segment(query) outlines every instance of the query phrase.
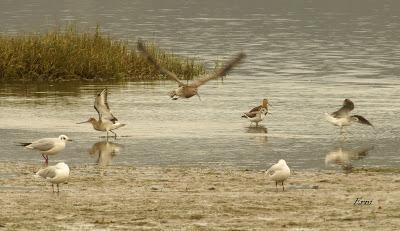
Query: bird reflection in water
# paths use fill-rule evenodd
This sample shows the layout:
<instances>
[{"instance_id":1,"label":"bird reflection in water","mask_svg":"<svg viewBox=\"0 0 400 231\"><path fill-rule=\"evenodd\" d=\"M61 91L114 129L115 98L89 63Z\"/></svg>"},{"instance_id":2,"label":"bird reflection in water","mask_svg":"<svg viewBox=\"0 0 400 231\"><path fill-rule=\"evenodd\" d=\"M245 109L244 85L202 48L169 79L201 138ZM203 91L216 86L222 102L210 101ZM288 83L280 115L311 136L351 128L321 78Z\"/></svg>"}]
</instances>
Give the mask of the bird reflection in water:
<instances>
[{"instance_id":1,"label":"bird reflection in water","mask_svg":"<svg viewBox=\"0 0 400 231\"><path fill-rule=\"evenodd\" d=\"M354 168L352 164L352 161L361 159L365 158L368 154L368 152L374 149L374 146L370 146L368 147L364 147L353 149L348 149L341 147L340 147L335 150L328 153L325 158L325 165L328 166L332 166L337 165L341 166L344 171L344 172L348 173L352 172Z\"/></svg>"},{"instance_id":2,"label":"bird reflection in water","mask_svg":"<svg viewBox=\"0 0 400 231\"><path fill-rule=\"evenodd\" d=\"M102 167L107 166L111 164L112 160L120 151L122 147L121 145L111 142L106 141L102 141L94 144L93 145L88 151L91 156L98 156L97 161L97 165Z\"/></svg>"},{"instance_id":3,"label":"bird reflection in water","mask_svg":"<svg viewBox=\"0 0 400 231\"><path fill-rule=\"evenodd\" d=\"M260 125L256 127L252 126L246 127L246 133L253 134L255 134L250 137L255 138L253 139L262 143L267 143L268 139L267 132L268 134L268 129L264 126L262 125ZM255 135L258 134L260 135Z\"/></svg>"}]
</instances>

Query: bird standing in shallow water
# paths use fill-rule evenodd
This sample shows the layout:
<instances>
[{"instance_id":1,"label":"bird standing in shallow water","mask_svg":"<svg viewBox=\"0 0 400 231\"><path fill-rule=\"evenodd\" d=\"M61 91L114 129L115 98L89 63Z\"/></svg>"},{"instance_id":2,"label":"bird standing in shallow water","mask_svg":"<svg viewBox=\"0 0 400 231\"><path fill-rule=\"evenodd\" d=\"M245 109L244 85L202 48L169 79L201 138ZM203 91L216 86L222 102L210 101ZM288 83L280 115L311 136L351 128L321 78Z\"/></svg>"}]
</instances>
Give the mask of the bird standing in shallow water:
<instances>
[{"instance_id":1,"label":"bird standing in shallow water","mask_svg":"<svg viewBox=\"0 0 400 231\"><path fill-rule=\"evenodd\" d=\"M95 99L94 106L95 109L98 113L99 118L97 121L96 119L92 117L85 121L84 121L77 124L87 123L91 123L94 129L98 131L103 131L107 132L107 136L106 136L108 139L108 132L114 133L114 138L118 137L117 136L117 135L113 130L117 129L126 125L127 124L123 124L119 123L116 117L114 117L110 110L107 100L107 89L103 89L96 97Z\"/></svg>"},{"instance_id":2,"label":"bird standing in shallow water","mask_svg":"<svg viewBox=\"0 0 400 231\"><path fill-rule=\"evenodd\" d=\"M179 78L173 73L162 67L150 53L146 49L145 45L140 41L138 41L138 49L146 59L150 63L155 66L156 69L178 83L179 87L172 91L168 93L173 100L177 100L179 98L190 98L196 94L200 99L198 92L198 88L210 80L215 79L219 77L225 76L232 68L239 64L242 59L245 58L245 54L241 53L237 54L234 58L227 62L223 67L219 69L214 73L198 79L190 84L186 84L179 80Z\"/></svg>"},{"instance_id":3,"label":"bird standing in shallow water","mask_svg":"<svg viewBox=\"0 0 400 231\"><path fill-rule=\"evenodd\" d=\"M57 191L59 194L59 184L68 181L70 172L68 165L63 162L62 162L53 166L49 166L45 168L38 171L35 175L35 177L41 177L52 184L53 192L54 194L54 184L58 185L57 186Z\"/></svg>"},{"instance_id":4,"label":"bird standing in shallow water","mask_svg":"<svg viewBox=\"0 0 400 231\"><path fill-rule=\"evenodd\" d=\"M331 123L336 126L340 126L340 133L344 135L345 129L344 131L345 127L350 126L353 122L357 122L366 125L373 126L367 119L362 116L358 115L350 115L350 113L354 108L354 104L351 100L347 99L345 99L343 103L343 106L338 110L330 114L326 113L325 114L327 121Z\"/></svg>"},{"instance_id":5,"label":"bird standing in shallow water","mask_svg":"<svg viewBox=\"0 0 400 231\"><path fill-rule=\"evenodd\" d=\"M66 143L66 141L73 141L70 139L65 135L61 135L57 138L45 138L29 143L21 143L21 146L24 146L29 149L36 150L40 152L41 152L42 156L45 160L45 164L48 165L48 155L53 155L57 154L65 149Z\"/></svg>"},{"instance_id":6,"label":"bird standing in shallow water","mask_svg":"<svg viewBox=\"0 0 400 231\"><path fill-rule=\"evenodd\" d=\"M242 118L251 118L255 117L257 112L261 110L263 108L267 109L266 110L265 116L266 115L269 113L268 110L268 106L270 106L270 105L267 99L263 99L262 104L256 107L255 107L248 112L244 113L242 116Z\"/></svg>"},{"instance_id":7,"label":"bird standing in shallow water","mask_svg":"<svg viewBox=\"0 0 400 231\"><path fill-rule=\"evenodd\" d=\"M265 117L268 112L267 109L262 107L259 111L255 112L252 112L252 116L254 117L249 117L246 112L244 115L250 122L250 127L252 123L256 123L256 128L258 125L258 123L262 121Z\"/></svg>"},{"instance_id":8,"label":"bird standing in shallow water","mask_svg":"<svg viewBox=\"0 0 400 231\"><path fill-rule=\"evenodd\" d=\"M275 164L267 170L265 174L269 177L270 180L275 181L276 185L276 191L278 191L278 190L277 186L280 181L281 184L284 192L284 182L290 175L290 170L285 160L281 159L280 159L277 164Z\"/></svg>"}]
</instances>

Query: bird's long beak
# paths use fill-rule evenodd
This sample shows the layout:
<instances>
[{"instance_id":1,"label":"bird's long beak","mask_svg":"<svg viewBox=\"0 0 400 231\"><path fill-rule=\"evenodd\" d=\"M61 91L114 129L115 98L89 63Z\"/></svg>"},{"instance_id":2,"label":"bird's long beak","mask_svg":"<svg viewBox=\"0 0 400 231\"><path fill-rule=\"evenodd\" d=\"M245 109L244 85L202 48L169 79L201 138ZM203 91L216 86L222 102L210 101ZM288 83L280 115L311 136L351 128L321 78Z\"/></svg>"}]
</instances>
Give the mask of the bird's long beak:
<instances>
[{"instance_id":1,"label":"bird's long beak","mask_svg":"<svg viewBox=\"0 0 400 231\"><path fill-rule=\"evenodd\" d=\"M89 122L89 120L88 120L86 121L85 121L77 123L75 124L81 124Z\"/></svg>"},{"instance_id":2,"label":"bird's long beak","mask_svg":"<svg viewBox=\"0 0 400 231\"><path fill-rule=\"evenodd\" d=\"M66 140L72 142L74 140L71 139Z\"/></svg>"},{"instance_id":3,"label":"bird's long beak","mask_svg":"<svg viewBox=\"0 0 400 231\"><path fill-rule=\"evenodd\" d=\"M199 94L197 92L196 96L197 95L200 101L201 101L201 98Z\"/></svg>"}]
</instances>

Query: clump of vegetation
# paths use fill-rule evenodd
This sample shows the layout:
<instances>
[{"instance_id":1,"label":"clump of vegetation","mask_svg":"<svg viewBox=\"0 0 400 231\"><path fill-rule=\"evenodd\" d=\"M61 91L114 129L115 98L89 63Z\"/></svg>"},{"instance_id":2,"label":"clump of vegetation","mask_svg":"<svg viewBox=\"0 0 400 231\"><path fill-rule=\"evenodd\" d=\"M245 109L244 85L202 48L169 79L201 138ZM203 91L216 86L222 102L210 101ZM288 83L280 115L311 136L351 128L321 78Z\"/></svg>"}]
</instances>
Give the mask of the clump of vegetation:
<instances>
[{"instance_id":1,"label":"clump of vegetation","mask_svg":"<svg viewBox=\"0 0 400 231\"><path fill-rule=\"evenodd\" d=\"M152 66L148 64L134 49L130 47L126 41L113 40L108 36L102 35L98 27L94 32L80 32L74 27L67 27L67 30L57 30L43 34L35 34L11 36L0 35L0 81L6 82L21 81L112 81L135 80L153 80L165 78ZM147 48L160 62L164 66L178 75L181 79L191 79L194 77L205 73L205 65L196 61L194 58L186 58L169 53L159 48L154 44L150 43L146 43Z\"/></svg>"},{"instance_id":2,"label":"clump of vegetation","mask_svg":"<svg viewBox=\"0 0 400 231\"><path fill-rule=\"evenodd\" d=\"M367 172L384 173L394 173L398 174L400 173L400 169L399 168L385 167L363 167L358 169L355 169L354 173L355 172Z\"/></svg>"}]
</instances>

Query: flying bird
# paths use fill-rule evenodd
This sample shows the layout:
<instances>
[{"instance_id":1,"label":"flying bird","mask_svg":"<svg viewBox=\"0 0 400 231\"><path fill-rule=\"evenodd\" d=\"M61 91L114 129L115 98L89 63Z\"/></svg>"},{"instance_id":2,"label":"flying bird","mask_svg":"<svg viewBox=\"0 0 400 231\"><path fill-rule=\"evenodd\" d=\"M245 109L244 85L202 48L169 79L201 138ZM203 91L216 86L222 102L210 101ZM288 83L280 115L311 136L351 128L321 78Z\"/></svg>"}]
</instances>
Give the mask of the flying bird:
<instances>
[{"instance_id":1,"label":"flying bird","mask_svg":"<svg viewBox=\"0 0 400 231\"><path fill-rule=\"evenodd\" d=\"M62 162L53 166L49 166L45 168L38 171L35 175L35 177L41 177L52 184L53 194L54 192L54 184L58 185L57 186L57 191L59 194L59 184L63 183L68 181L70 172L68 165L63 162Z\"/></svg>"},{"instance_id":2,"label":"flying bird","mask_svg":"<svg viewBox=\"0 0 400 231\"><path fill-rule=\"evenodd\" d=\"M117 135L113 130L117 129L126 125L127 124L121 124L115 116L111 113L109 105L107 99L107 89L103 89L95 98L94 107L98 114L99 119L97 121L95 118L91 117L86 121L84 121L77 124L87 123L91 123L94 129L98 131L100 131L107 132L107 136L106 136L108 139L108 132L114 133L114 139L115 137L116 139Z\"/></svg>"},{"instance_id":3,"label":"flying bird","mask_svg":"<svg viewBox=\"0 0 400 231\"><path fill-rule=\"evenodd\" d=\"M146 59L150 63L155 66L156 69L178 83L178 88L170 92L169 91L169 95L173 100L177 100L179 98L190 98L196 94L200 99L198 92L198 88L202 85L213 79L215 79L224 76L234 67L239 64L241 60L245 58L246 55L243 53L239 53L232 59L226 63L223 67L219 69L214 73L203 77L196 80L189 84L184 83L179 79L175 73L171 72L160 65L157 61L147 50L145 46L142 41L138 41L138 49Z\"/></svg>"},{"instance_id":4,"label":"flying bird","mask_svg":"<svg viewBox=\"0 0 400 231\"><path fill-rule=\"evenodd\" d=\"M252 118L256 116L257 112L261 110L263 108L267 109L266 110L265 116L266 115L270 112L268 110L268 106L270 106L270 105L267 99L263 99L262 104L258 106L253 108L248 112L244 113L242 116L242 118Z\"/></svg>"},{"instance_id":5,"label":"flying bird","mask_svg":"<svg viewBox=\"0 0 400 231\"><path fill-rule=\"evenodd\" d=\"M350 126L353 122L357 122L361 124L368 125L373 127L373 126L367 119L362 116L358 115L350 115L350 113L354 108L354 103L349 99L345 99L343 103L343 106L338 110L330 114L326 113L325 114L327 121L331 123L336 126L340 126L340 132L342 135L345 131L345 127Z\"/></svg>"},{"instance_id":6,"label":"flying bird","mask_svg":"<svg viewBox=\"0 0 400 231\"><path fill-rule=\"evenodd\" d=\"M277 164L275 164L266 171L265 173L269 178L270 180L275 181L276 185L276 191L278 191L277 185L279 184L277 183L281 183L284 192L284 182L290 175L290 170L285 160L281 159L280 159Z\"/></svg>"},{"instance_id":7,"label":"flying bird","mask_svg":"<svg viewBox=\"0 0 400 231\"><path fill-rule=\"evenodd\" d=\"M55 155L64 150L66 145L66 141L73 141L70 139L65 135L61 135L57 138L46 138L40 139L30 143L20 143L21 146L25 146L25 148L39 151L42 155L42 156L45 160L45 163L47 166L48 162L48 155Z\"/></svg>"}]
</instances>

